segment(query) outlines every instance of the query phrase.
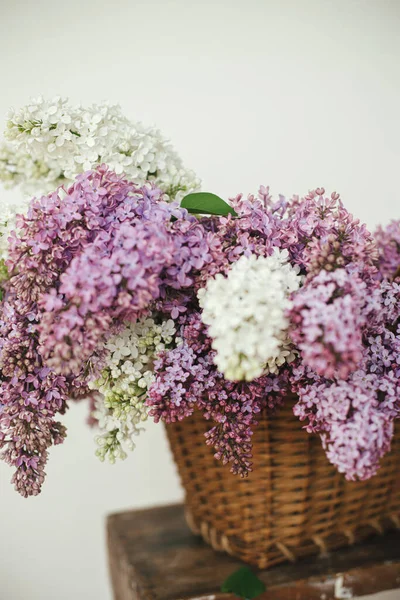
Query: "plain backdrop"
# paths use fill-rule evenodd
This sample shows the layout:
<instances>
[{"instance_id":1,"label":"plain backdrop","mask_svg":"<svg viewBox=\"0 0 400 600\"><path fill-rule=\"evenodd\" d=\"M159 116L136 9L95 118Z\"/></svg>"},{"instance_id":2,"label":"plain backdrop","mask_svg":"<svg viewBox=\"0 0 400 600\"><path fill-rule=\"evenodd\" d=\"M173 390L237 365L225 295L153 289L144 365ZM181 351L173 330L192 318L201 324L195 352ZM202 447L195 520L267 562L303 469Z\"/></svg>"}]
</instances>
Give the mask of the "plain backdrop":
<instances>
[{"instance_id":1,"label":"plain backdrop","mask_svg":"<svg viewBox=\"0 0 400 600\"><path fill-rule=\"evenodd\" d=\"M399 171L400 107L400 2L396 0L277 1L259 0L190 1L118 0L103 3L98 0L40 1L0 0L0 115L27 102L30 96L68 96L73 103L89 103L107 100L121 104L128 117L156 124L170 137L184 159L203 179L203 189L225 196L256 191L260 184L269 184L275 194L305 193L316 185L341 192L344 203L370 227L400 216ZM70 433L65 444L52 450L47 471L48 477L41 496L24 500L10 486L11 469L0 464L0 600L110 600L105 551L104 516L111 511L179 501L183 496L161 426L149 425L134 454L123 463L113 466L99 463L94 456L93 432L85 426L86 406L73 406L64 419ZM18 193L0 191L0 202Z\"/></svg>"}]
</instances>

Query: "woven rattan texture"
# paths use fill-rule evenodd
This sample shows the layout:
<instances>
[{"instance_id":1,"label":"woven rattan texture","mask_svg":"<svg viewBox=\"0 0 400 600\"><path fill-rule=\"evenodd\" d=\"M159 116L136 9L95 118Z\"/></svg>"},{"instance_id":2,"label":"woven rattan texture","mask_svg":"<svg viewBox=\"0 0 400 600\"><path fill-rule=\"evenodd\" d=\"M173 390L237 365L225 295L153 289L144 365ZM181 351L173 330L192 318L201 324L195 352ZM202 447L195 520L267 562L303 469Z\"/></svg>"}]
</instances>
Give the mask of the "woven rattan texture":
<instances>
[{"instance_id":1,"label":"woven rattan texture","mask_svg":"<svg viewBox=\"0 0 400 600\"><path fill-rule=\"evenodd\" d=\"M254 471L245 479L230 474L229 468L214 459L212 450L205 444L204 433L211 426L198 412L184 421L166 426L171 447L186 494L187 521L194 532L199 534L217 550L223 550L249 563L264 569L287 560L294 561L299 557L326 551L359 541L374 532L382 533L387 529L400 526L400 486L399 469L400 443L398 431L390 452L384 459L377 476L365 482L348 482L327 460L318 436L307 434L289 404L273 416L262 416L253 436Z\"/></svg>"}]
</instances>

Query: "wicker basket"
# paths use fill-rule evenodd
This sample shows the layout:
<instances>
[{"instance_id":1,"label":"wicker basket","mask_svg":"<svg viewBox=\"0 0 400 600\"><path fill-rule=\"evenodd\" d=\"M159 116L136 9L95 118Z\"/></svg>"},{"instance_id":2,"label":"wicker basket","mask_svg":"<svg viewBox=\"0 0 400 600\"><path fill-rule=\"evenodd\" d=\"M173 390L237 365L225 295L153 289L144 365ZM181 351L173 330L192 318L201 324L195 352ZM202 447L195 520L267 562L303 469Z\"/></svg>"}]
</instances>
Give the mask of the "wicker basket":
<instances>
[{"instance_id":1,"label":"wicker basket","mask_svg":"<svg viewBox=\"0 0 400 600\"><path fill-rule=\"evenodd\" d=\"M264 569L287 560L294 561L300 557L326 551L357 542L375 532L383 533L387 529L400 526L400 482L399 471L400 441L398 433L393 443L391 452L384 459L377 476L365 482L347 482L327 460L318 436L307 434L293 413L290 404L273 416L261 418L253 436L254 471L245 479L231 474L228 467L213 459L213 451L205 443L203 434L211 426L199 412L182 422L167 426L167 434L186 494L187 521L193 531L200 535L217 550L223 550L249 563Z\"/></svg>"}]
</instances>

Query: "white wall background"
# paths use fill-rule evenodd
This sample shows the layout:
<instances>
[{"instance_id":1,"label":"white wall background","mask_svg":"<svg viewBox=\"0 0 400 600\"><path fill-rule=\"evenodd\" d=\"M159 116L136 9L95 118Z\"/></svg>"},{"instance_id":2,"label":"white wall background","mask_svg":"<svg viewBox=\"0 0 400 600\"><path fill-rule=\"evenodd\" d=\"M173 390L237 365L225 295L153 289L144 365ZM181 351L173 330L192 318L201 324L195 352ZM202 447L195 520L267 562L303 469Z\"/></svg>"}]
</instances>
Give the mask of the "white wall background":
<instances>
[{"instance_id":1,"label":"white wall background","mask_svg":"<svg viewBox=\"0 0 400 600\"><path fill-rule=\"evenodd\" d=\"M75 102L89 103L107 99L121 104L128 116L158 125L172 139L187 163L203 178L204 188L225 196L257 190L260 183L269 183L275 193L303 193L316 185L341 192L347 206L371 227L400 215L399 171L400 107L400 2L396 0L300 0L201 0L117 0L101 4L98 0L38 1L0 0L0 115L37 95L65 95ZM98 463L93 454L92 432L84 425L86 410L83 405L73 406L64 420L70 432L67 442L51 452L47 481L40 497L23 500L9 486L10 468L0 464L0 600L109 600L111 596L107 579L103 519L108 512L131 507L147 506L179 500L182 496L161 427L150 426L135 454L122 464L113 467ZM0 202L10 193L0 191Z\"/></svg>"}]
</instances>

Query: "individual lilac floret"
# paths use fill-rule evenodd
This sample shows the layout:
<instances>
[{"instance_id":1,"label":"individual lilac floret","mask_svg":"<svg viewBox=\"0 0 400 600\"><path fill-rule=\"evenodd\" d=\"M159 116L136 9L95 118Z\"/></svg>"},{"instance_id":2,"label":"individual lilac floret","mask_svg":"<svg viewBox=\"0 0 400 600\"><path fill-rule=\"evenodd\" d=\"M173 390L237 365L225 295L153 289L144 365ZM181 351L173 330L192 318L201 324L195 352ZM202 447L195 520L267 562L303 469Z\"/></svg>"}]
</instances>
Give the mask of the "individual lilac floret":
<instances>
[{"instance_id":1,"label":"individual lilac floret","mask_svg":"<svg viewBox=\"0 0 400 600\"><path fill-rule=\"evenodd\" d=\"M378 244L379 256L379 269L383 277L390 279L400 277L400 220L393 220L386 228L378 227L375 233L375 238Z\"/></svg>"},{"instance_id":2,"label":"individual lilac floret","mask_svg":"<svg viewBox=\"0 0 400 600\"><path fill-rule=\"evenodd\" d=\"M303 363L320 375L329 379L334 378L346 379L357 367L362 357L363 349L362 335L369 315L366 310L367 286L358 276L349 274L344 268L331 272L323 271L305 283L304 287L293 295L293 306L289 314L291 325L290 335L300 351Z\"/></svg>"}]
</instances>

